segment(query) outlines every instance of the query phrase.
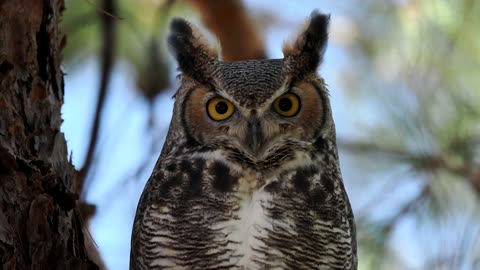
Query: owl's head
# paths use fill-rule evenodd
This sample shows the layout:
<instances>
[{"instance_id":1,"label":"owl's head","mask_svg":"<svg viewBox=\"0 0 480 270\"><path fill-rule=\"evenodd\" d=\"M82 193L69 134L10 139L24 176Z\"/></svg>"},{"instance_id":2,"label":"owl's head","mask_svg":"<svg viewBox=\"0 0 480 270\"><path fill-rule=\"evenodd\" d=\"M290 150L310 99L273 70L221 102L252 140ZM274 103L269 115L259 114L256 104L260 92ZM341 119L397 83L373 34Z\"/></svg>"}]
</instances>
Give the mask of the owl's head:
<instances>
[{"instance_id":1,"label":"owl's head","mask_svg":"<svg viewBox=\"0 0 480 270\"><path fill-rule=\"evenodd\" d=\"M199 30L183 19L174 19L171 25L171 33L168 40L170 48L178 63L181 74L181 86L176 95L176 103L172 123L175 127L178 141L182 141L190 147L199 146L212 150L219 150L253 163L269 160L277 163L287 157L296 155L296 151L312 149L318 139L334 139L333 125L327 91L322 79L317 75L317 69L322 61L328 38L329 16L313 12L299 34L290 42L283 46L284 59L253 60L234 62L225 62L220 60L219 51L202 36Z\"/></svg>"}]
</instances>

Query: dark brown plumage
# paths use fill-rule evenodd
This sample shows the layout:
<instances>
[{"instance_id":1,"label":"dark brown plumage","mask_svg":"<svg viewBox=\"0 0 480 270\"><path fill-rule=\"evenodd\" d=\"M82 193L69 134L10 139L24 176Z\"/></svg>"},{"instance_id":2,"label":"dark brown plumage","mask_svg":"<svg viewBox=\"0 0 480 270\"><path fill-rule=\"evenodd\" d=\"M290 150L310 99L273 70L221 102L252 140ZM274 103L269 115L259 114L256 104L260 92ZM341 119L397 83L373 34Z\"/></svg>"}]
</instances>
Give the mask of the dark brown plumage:
<instances>
[{"instance_id":1,"label":"dark brown plumage","mask_svg":"<svg viewBox=\"0 0 480 270\"><path fill-rule=\"evenodd\" d=\"M295 40L284 47L284 59L243 61L227 63L219 60L217 51L205 41L194 27L179 18L172 22L169 43L181 71L181 86L177 93L172 120L164 148L139 202L132 235L131 269L357 269L355 224L352 211L343 184L338 159L334 126L326 87L316 70L322 59L327 44L329 16L313 12L309 21ZM218 118L212 117L208 103L214 99L222 103L216 114L230 114ZM225 110L232 105L234 110Z\"/></svg>"}]
</instances>

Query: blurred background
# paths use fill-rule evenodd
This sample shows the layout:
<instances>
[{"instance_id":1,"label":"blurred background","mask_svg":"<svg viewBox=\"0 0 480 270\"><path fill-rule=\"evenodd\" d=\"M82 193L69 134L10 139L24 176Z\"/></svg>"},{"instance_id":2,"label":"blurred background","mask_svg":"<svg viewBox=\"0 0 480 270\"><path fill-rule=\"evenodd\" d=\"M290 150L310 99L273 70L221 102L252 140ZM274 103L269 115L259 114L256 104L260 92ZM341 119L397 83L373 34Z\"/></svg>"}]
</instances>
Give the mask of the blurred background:
<instances>
[{"instance_id":1,"label":"blurred background","mask_svg":"<svg viewBox=\"0 0 480 270\"><path fill-rule=\"evenodd\" d=\"M221 42L225 61L263 57L282 58L282 42L294 35L314 8L331 15L330 39L324 62L319 71L329 85L334 118L336 123L341 165L345 183L357 219L359 251L359 269L480 269L480 2L473 0L429 0L347 1L229 0L67 0L62 25L67 37L67 45L64 52L65 92L62 129L66 136L73 163L84 178L82 199L86 202L85 219L99 252L99 258L107 269L128 269L131 229L138 199L160 153L172 113L173 95L178 87L176 65L167 50L165 42L169 20L175 16L183 17L215 34Z\"/></svg>"}]
</instances>

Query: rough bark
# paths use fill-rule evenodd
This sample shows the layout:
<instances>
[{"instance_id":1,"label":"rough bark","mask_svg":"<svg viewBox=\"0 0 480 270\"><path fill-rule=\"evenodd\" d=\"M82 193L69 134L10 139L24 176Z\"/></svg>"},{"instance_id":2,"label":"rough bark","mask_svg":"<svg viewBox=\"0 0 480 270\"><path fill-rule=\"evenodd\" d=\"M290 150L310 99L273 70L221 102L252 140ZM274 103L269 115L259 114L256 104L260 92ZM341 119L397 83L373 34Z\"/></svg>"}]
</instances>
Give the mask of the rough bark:
<instances>
[{"instance_id":1,"label":"rough bark","mask_svg":"<svg viewBox=\"0 0 480 270\"><path fill-rule=\"evenodd\" d=\"M80 217L76 208L77 199L75 170L68 158L65 138L60 130L61 120L61 108L64 94L63 75L60 67L61 55L64 39L59 30L59 23L64 5L63 0L0 0L0 210L0 258L4 269L95 269L96 267L88 258L85 250Z\"/></svg>"}]
</instances>

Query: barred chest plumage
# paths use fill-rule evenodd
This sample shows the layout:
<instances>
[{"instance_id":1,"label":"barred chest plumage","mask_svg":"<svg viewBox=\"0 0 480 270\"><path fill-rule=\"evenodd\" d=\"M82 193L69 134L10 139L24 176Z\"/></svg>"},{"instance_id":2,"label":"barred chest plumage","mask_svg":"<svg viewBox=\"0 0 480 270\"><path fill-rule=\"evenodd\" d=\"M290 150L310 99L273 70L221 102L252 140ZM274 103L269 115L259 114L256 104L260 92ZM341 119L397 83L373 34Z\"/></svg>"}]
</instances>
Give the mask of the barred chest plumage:
<instances>
[{"instance_id":1,"label":"barred chest plumage","mask_svg":"<svg viewBox=\"0 0 480 270\"><path fill-rule=\"evenodd\" d=\"M166 162L165 173L162 177L168 179L163 184L155 187L161 196L157 198L156 204L151 205L142 221L146 244L144 265L146 269L350 269L352 265L351 223L346 212L348 207L343 199L335 196L335 189L341 188L318 168L312 165L299 169L287 169L264 178L261 173L248 170L234 170L235 166L227 166L224 161L210 159L197 158L189 160Z\"/></svg>"}]
</instances>

